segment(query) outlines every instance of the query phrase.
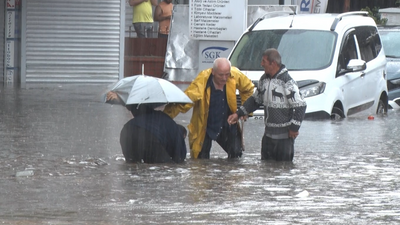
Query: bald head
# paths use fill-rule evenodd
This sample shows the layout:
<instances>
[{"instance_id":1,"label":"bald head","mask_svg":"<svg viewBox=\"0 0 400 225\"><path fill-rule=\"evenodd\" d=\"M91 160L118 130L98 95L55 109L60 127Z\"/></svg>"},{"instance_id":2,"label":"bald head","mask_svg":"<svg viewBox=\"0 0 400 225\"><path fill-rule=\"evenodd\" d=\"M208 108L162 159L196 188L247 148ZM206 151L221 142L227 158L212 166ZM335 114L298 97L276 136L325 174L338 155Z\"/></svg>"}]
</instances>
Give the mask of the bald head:
<instances>
[{"instance_id":1,"label":"bald head","mask_svg":"<svg viewBox=\"0 0 400 225\"><path fill-rule=\"evenodd\" d=\"M225 58L217 58L214 62L212 70L213 78L214 83L217 89L221 89L225 85L227 81L230 76L231 64L229 60Z\"/></svg>"},{"instance_id":2,"label":"bald head","mask_svg":"<svg viewBox=\"0 0 400 225\"><path fill-rule=\"evenodd\" d=\"M230 70L231 65L230 61L226 58L218 58L214 60L213 67L213 71L224 69L226 70L226 69Z\"/></svg>"}]
</instances>

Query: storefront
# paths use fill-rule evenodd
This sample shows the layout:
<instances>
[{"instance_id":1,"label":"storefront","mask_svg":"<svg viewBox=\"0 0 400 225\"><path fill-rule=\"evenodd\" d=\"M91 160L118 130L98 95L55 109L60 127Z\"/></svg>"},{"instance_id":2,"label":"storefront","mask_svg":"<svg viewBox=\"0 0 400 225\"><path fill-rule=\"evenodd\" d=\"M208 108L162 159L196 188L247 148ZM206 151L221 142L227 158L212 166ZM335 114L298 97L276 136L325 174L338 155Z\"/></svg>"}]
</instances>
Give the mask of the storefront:
<instances>
[{"instance_id":1,"label":"storefront","mask_svg":"<svg viewBox=\"0 0 400 225\"><path fill-rule=\"evenodd\" d=\"M22 0L22 24L21 47L21 83L48 82L114 82L123 76L123 69L124 17L124 2L119 0L98 0L94 2L77 0L52 1L44 0Z\"/></svg>"},{"instance_id":2,"label":"storefront","mask_svg":"<svg viewBox=\"0 0 400 225\"><path fill-rule=\"evenodd\" d=\"M14 50L14 55L18 58L13 62L16 69L15 81L19 83L55 82L59 83L66 82L114 82L124 76L124 48L126 37L135 37L132 27L132 9L127 0L99 0L94 2L90 1L74 0L53 1L45 0L7 0L0 2L0 12L6 12L0 18L0 82L6 81L6 71L10 69L6 67L6 49L9 37L6 37L6 17L8 9L6 5L10 2L17 3L21 6L19 15L20 21L16 20L16 34L19 34ZM358 10L368 5L378 4L379 8L393 7L395 0L387 0L383 1L371 0L366 1L356 0L350 2L350 10ZM343 12L343 7L346 0L329 1L327 12ZM257 4L261 2L272 4L292 4L300 0L248 0L249 4ZM188 0L174 0L173 4L188 4Z\"/></svg>"},{"instance_id":3,"label":"storefront","mask_svg":"<svg viewBox=\"0 0 400 225\"><path fill-rule=\"evenodd\" d=\"M5 41L5 16L0 16L0 82L1 84L4 80L5 69L4 64L4 57L5 49L4 51ZM5 1L0 1L0 12L5 12Z\"/></svg>"}]
</instances>

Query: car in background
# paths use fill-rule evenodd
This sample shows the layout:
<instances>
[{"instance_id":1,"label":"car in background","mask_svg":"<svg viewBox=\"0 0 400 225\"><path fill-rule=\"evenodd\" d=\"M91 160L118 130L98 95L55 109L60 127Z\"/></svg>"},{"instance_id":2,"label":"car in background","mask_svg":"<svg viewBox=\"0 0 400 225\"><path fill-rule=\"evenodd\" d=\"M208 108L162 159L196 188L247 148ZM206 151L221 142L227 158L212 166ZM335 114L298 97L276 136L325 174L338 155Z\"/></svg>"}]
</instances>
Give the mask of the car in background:
<instances>
[{"instance_id":1,"label":"car in background","mask_svg":"<svg viewBox=\"0 0 400 225\"><path fill-rule=\"evenodd\" d=\"M287 12L281 12L275 15L267 14L255 21L242 35L235 45L229 56L232 65L238 68L252 80L256 86L264 70L260 64L263 51L269 48L275 48L281 53L282 59L292 78L296 81L307 104L306 119L341 119L357 113L364 112L370 114L386 114L388 107L386 71L386 59L376 24L367 12L358 11L339 14L299 14ZM261 107L253 115L263 115L265 110Z\"/></svg>"},{"instance_id":2,"label":"car in background","mask_svg":"<svg viewBox=\"0 0 400 225\"><path fill-rule=\"evenodd\" d=\"M387 85L388 89L389 109L400 109L400 26L385 26L381 27L378 27L379 32L381 37L382 44L386 55L387 63Z\"/></svg>"}]
</instances>

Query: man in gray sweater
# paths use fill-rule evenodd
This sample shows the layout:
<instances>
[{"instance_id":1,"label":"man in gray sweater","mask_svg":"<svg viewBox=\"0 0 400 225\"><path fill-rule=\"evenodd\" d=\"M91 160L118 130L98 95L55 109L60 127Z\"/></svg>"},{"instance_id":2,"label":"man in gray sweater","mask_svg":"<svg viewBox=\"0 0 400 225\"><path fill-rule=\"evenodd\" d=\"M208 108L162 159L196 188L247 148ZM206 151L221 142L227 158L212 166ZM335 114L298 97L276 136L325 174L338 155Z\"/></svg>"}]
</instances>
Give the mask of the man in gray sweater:
<instances>
[{"instance_id":1,"label":"man in gray sweater","mask_svg":"<svg viewBox=\"0 0 400 225\"><path fill-rule=\"evenodd\" d=\"M261 64L265 72L261 77L257 88L253 95L238 109L236 113L228 117L228 124L235 124L240 117L246 116L257 109L264 104L264 112L265 132L262 139L261 158L263 160L292 161L294 154L294 139L298 136L300 127L304 117L306 109L306 103L300 92L296 82L292 79L284 65L281 62L281 57L279 53L276 49L267 49L263 54Z\"/></svg>"}]
</instances>

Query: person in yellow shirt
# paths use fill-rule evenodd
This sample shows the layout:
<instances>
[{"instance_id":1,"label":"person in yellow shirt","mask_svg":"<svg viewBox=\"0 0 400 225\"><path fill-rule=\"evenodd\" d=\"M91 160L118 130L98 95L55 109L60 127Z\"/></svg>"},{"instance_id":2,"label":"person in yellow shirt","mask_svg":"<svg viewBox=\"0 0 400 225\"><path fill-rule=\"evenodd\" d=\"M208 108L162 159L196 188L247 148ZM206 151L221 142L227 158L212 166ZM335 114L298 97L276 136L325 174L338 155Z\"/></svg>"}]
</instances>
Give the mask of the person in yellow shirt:
<instances>
[{"instance_id":1,"label":"person in yellow shirt","mask_svg":"<svg viewBox=\"0 0 400 225\"><path fill-rule=\"evenodd\" d=\"M168 38L168 34L169 34L171 20L173 8L172 0L164 0L158 4L155 9L154 18L154 20L159 22L159 26L158 37L161 38Z\"/></svg>"},{"instance_id":2,"label":"person in yellow shirt","mask_svg":"<svg viewBox=\"0 0 400 225\"><path fill-rule=\"evenodd\" d=\"M152 6L157 6L158 2L157 0L129 0L129 4L133 7L133 25L138 38L145 38L145 37L149 38L153 37L152 32L153 34L153 11Z\"/></svg>"}]
</instances>

